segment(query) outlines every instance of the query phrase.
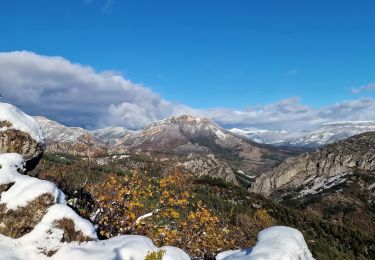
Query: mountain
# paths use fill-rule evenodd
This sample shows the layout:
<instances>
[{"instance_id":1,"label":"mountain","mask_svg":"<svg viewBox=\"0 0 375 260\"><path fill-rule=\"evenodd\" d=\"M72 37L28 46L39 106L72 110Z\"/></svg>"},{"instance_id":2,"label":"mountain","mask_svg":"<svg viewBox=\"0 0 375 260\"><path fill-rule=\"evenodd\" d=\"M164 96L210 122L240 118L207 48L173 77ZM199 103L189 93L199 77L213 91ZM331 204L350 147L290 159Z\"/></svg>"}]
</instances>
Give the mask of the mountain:
<instances>
[{"instance_id":1,"label":"mountain","mask_svg":"<svg viewBox=\"0 0 375 260\"><path fill-rule=\"evenodd\" d=\"M154 123L142 130L122 138L115 147L115 149L123 149L123 152L130 151L144 153L152 153L156 156L171 156L190 169L193 168L201 170L205 170L200 167L211 165L210 170L221 169L219 176L232 181L239 170L241 178L253 178L286 158L296 154L288 150L273 147L256 143L234 134L226 130L207 118L197 118L184 115L182 116L176 116Z\"/></svg>"},{"instance_id":2,"label":"mountain","mask_svg":"<svg viewBox=\"0 0 375 260\"><path fill-rule=\"evenodd\" d=\"M97 138L91 133L83 128L77 127L68 127L57 122L41 116L36 116L34 118L41 128L44 137L47 144L46 151L51 152L77 152L76 149L78 144L83 145L82 149L83 148L95 147L100 148L104 146L103 142Z\"/></svg>"},{"instance_id":3,"label":"mountain","mask_svg":"<svg viewBox=\"0 0 375 260\"><path fill-rule=\"evenodd\" d=\"M229 131L237 135L245 137L255 142L263 144L277 144L283 140L291 134L286 131L276 131L268 130L253 128L242 128L244 129L236 128L231 128L233 129L229 129Z\"/></svg>"},{"instance_id":4,"label":"mountain","mask_svg":"<svg viewBox=\"0 0 375 260\"><path fill-rule=\"evenodd\" d=\"M258 178L250 189L250 191L272 197L289 205L295 205L298 209L303 209L326 219L355 227L374 236L375 232L375 210L375 132L367 132L323 147L314 151L295 158L288 159L270 171L265 173Z\"/></svg>"},{"instance_id":5,"label":"mountain","mask_svg":"<svg viewBox=\"0 0 375 260\"><path fill-rule=\"evenodd\" d=\"M110 145L114 145L115 144L121 139L128 135L132 134L136 131L132 131L127 129L123 127L108 127L104 128L91 131L89 132L92 134L101 141Z\"/></svg>"},{"instance_id":6,"label":"mountain","mask_svg":"<svg viewBox=\"0 0 375 260\"><path fill-rule=\"evenodd\" d=\"M119 127L111 127L90 131L77 127L68 127L43 117L35 117L41 127L47 143L47 151L52 152L78 153L77 147L81 150L90 150L107 149L110 154L135 154L146 155L161 163L179 166L197 175L207 175L221 178L233 183L241 183L247 186L257 176L288 157L296 155L295 151L273 147L256 143L234 134L224 129L209 119L205 118L197 118L189 116L174 116L154 123L140 131L132 131Z\"/></svg>"},{"instance_id":7,"label":"mountain","mask_svg":"<svg viewBox=\"0 0 375 260\"><path fill-rule=\"evenodd\" d=\"M289 146L294 147L315 148L339 141L361 133L375 131L375 121L347 121L343 122L338 122L326 123L317 129L310 131L291 133L284 131L274 131L248 128L242 129L235 128L228 130L234 133L245 137L256 142L270 144L277 146Z\"/></svg>"}]
</instances>

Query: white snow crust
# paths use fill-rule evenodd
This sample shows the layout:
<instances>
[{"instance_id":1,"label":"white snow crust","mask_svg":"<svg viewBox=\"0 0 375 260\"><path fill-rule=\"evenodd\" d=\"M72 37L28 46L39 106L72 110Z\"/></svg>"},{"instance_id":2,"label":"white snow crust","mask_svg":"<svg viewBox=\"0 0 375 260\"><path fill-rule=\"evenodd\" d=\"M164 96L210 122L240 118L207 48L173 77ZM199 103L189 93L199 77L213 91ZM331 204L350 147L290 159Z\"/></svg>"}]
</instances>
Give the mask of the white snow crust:
<instances>
[{"instance_id":1,"label":"white snow crust","mask_svg":"<svg viewBox=\"0 0 375 260\"><path fill-rule=\"evenodd\" d=\"M259 233L257 239L258 241L255 247L241 250L235 250L223 252L217 255L216 260L292 260L312 260L314 259L311 254L303 237L302 233L295 229L283 226L274 226L276 227L271 227L264 230Z\"/></svg>"},{"instance_id":2,"label":"white snow crust","mask_svg":"<svg viewBox=\"0 0 375 260\"><path fill-rule=\"evenodd\" d=\"M0 102L0 121L9 121L13 125L10 127L4 127L0 128L0 131L5 131L9 129L13 129L28 133L33 139L39 143L43 142L43 138L41 130L39 126L33 118L20 110L16 107L10 104Z\"/></svg>"}]
</instances>

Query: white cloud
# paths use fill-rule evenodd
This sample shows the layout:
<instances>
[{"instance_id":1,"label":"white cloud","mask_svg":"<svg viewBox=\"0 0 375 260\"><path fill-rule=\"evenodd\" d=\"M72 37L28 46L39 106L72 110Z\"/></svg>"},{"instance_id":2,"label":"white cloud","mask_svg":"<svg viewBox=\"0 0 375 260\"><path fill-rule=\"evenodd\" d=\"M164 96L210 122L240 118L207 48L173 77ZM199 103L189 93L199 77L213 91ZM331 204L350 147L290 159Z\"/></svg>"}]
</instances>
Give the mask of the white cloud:
<instances>
[{"instance_id":1,"label":"white cloud","mask_svg":"<svg viewBox=\"0 0 375 260\"><path fill-rule=\"evenodd\" d=\"M0 53L0 91L5 99L18 105L33 114L43 114L65 123L76 124L93 127L99 123L104 124L120 124L132 128L138 128L159 119L184 110L184 106L176 105L162 99L149 89L134 83L113 72L107 71L98 73L90 67L72 63L61 57L47 57L28 52L18 52Z\"/></svg>"},{"instance_id":2,"label":"white cloud","mask_svg":"<svg viewBox=\"0 0 375 260\"><path fill-rule=\"evenodd\" d=\"M355 94L368 91L375 90L375 83L372 83L368 84L364 86L357 88L352 89L352 93Z\"/></svg>"},{"instance_id":3,"label":"white cloud","mask_svg":"<svg viewBox=\"0 0 375 260\"><path fill-rule=\"evenodd\" d=\"M375 100L368 98L345 101L320 109L315 109L305 105L297 98L286 99L270 104L242 110L236 110L225 108L197 109L186 106L182 104L176 104L162 98L151 90L141 85L133 83L117 73L109 71L97 72L91 67L73 63L61 57L53 57L43 56L30 52L16 52L0 53L0 92L5 100L17 105L27 112L36 115L44 115L50 118L69 125L83 126L89 128L112 125L124 126L133 129L141 128L155 121L174 115L189 114L195 116L204 116L209 117L225 127L254 127L278 130L297 130L310 129L326 122L348 120L362 120L375 119Z\"/></svg>"}]
</instances>

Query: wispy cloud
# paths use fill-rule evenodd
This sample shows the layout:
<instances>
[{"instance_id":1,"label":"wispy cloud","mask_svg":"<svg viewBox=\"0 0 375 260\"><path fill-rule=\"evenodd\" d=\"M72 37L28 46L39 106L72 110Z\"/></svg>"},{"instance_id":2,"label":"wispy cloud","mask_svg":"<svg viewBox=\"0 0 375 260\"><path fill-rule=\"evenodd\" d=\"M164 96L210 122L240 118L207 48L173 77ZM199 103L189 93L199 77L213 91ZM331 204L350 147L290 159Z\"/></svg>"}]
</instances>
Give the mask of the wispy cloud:
<instances>
[{"instance_id":1,"label":"wispy cloud","mask_svg":"<svg viewBox=\"0 0 375 260\"><path fill-rule=\"evenodd\" d=\"M358 94L359 93L368 91L375 90L375 83L372 83L368 84L364 86L357 88L352 89L352 93L354 94Z\"/></svg>"},{"instance_id":2,"label":"wispy cloud","mask_svg":"<svg viewBox=\"0 0 375 260\"><path fill-rule=\"evenodd\" d=\"M294 75L298 73L298 70L296 69L292 69L286 72L286 76L290 76Z\"/></svg>"}]
</instances>

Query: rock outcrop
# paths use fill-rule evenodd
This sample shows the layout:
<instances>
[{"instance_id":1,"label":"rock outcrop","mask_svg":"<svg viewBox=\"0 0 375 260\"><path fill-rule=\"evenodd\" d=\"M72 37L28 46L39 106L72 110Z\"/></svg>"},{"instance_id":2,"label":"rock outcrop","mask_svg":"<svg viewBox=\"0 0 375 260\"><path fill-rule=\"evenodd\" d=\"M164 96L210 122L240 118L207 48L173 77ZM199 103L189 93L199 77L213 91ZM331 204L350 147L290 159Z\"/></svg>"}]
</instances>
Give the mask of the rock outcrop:
<instances>
[{"instance_id":1,"label":"rock outcrop","mask_svg":"<svg viewBox=\"0 0 375 260\"><path fill-rule=\"evenodd\" d=\"M7 103L0 103L0 153L16 153L21 154L26 161L26 168L29 170L35 167L45 148L45 146L41 131L38 125L36 124L34 119L21 111L17 108Z\"/></svg>"},{"instance_id":2,"label":"rock outcrop","mask_svg":"<svg viewBox=\"0 0 375 260\"><path fill-rule=\"evenodd\" d=\"M279 196L294 193L299 196L320 192L326 188L329 188L344 181L347 175L352 174L354 169L369 171L375 171L375 132L367 132L333 144L328 145L313 152L292 159L288 159L275 168L259 177L250 189L250 191L267 195Z\"/></svg>"}]
</instances>

